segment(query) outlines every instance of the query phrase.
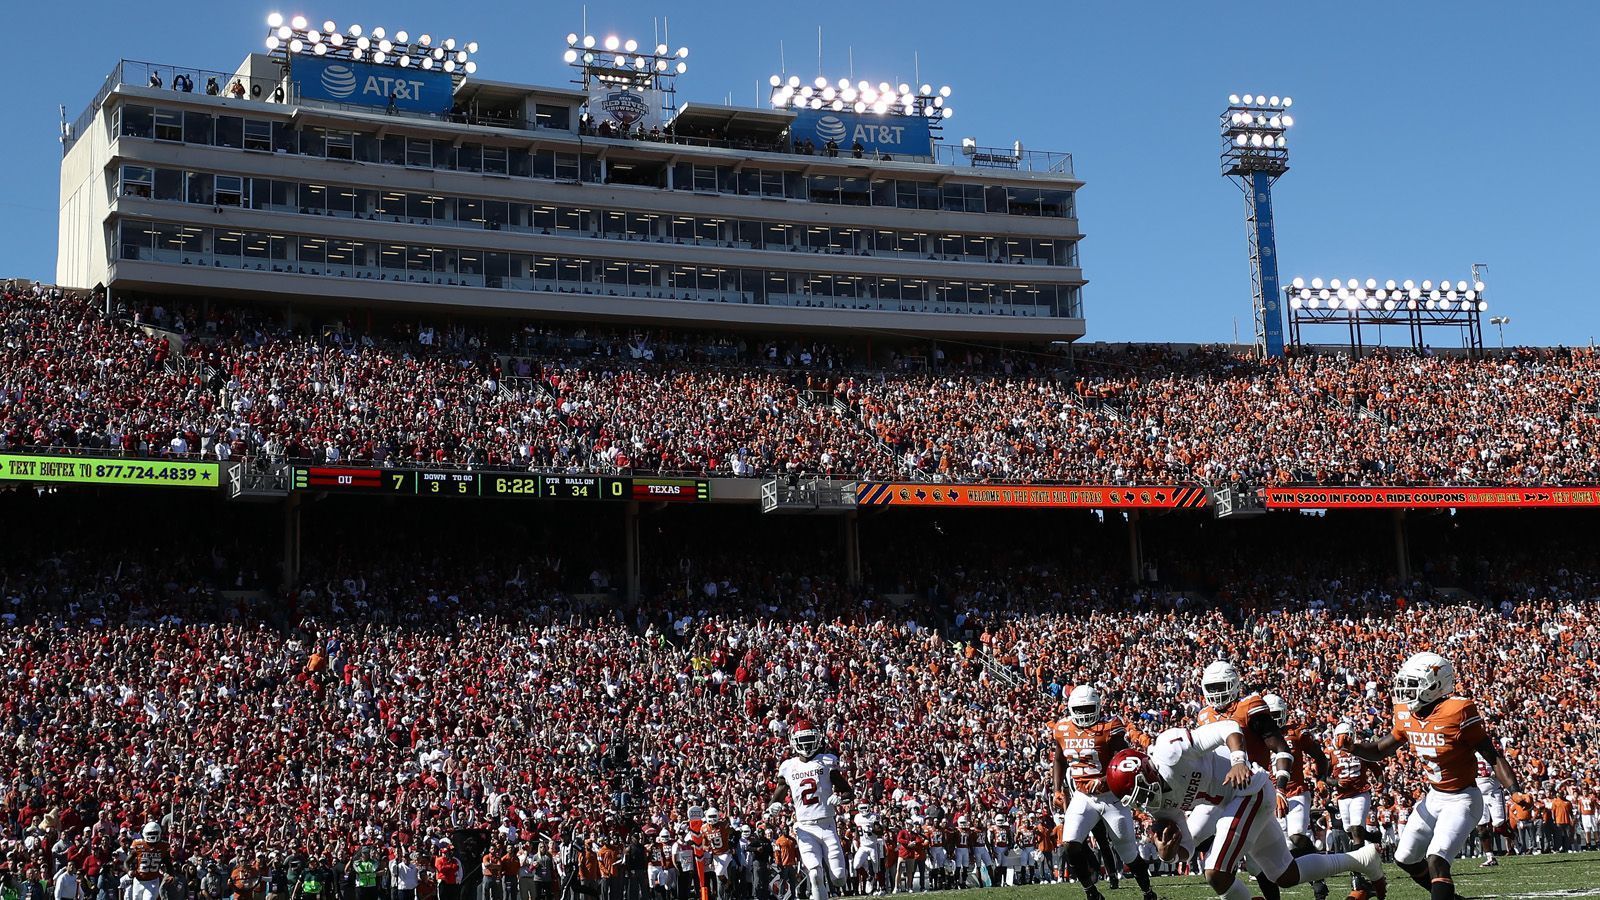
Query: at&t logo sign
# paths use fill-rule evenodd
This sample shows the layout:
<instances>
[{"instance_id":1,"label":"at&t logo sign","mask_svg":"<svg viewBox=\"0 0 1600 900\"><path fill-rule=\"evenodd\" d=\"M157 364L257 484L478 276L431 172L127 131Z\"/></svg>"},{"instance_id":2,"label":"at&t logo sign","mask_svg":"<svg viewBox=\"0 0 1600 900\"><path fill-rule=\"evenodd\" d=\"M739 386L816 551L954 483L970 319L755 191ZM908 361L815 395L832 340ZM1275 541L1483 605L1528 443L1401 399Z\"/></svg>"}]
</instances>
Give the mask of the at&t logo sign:
<instances>
[{"instance_id":1,"label":"at&t logo sign","mask_svg":"<svg viewBox=\"0 0 1600 900\"><path fill-rule=\"evenodd\" d=\"M319 69L307 69L302 83L308 97L378 106L386 105L391 101L413 108L418 104L429 102L430 82L427 78L398 69L341 61L321 64ZM318 61L308 60L303 64L309 67L320 65Z\"/></svg>"},{"instance_id":2,"label":"at&t logo sign","mask_svg":"<svg viewBox=\"0 0 1600 900\"><path fill-rule=\"evenodd\" d=\"M842 143L845 137L847 129L845 124L839 117L829 115L819 119L816 126L817 135L825 142L831 140Z\"/></svg>"},{"instance_id":3,"label":"at&t logo sign","mask_svg":"<svg viewBox=\"0 0 1600 900\"><path fill-rule=\"evenodd\" d=\"M825 115L817 119L814 129L818 140L824 143L832 141L841 146L848 146L858 142L868 148L897 146L904 140L905 126L891 125L857 119L849 121L834 115Z\"/></svg>"},{"instance_id":4,"label":"at&t logo sign","mask_svg":"<svg viewBox=\"0 0 1600 900\"><path fill-rule=\"evenodd\" d=\"M320 80L323 88L329 95L337 99L345 99L354 94L357 86L357 78L354 72L348 65L334 64L326 67L322 73Z\"/></svg>"}]
</instances>

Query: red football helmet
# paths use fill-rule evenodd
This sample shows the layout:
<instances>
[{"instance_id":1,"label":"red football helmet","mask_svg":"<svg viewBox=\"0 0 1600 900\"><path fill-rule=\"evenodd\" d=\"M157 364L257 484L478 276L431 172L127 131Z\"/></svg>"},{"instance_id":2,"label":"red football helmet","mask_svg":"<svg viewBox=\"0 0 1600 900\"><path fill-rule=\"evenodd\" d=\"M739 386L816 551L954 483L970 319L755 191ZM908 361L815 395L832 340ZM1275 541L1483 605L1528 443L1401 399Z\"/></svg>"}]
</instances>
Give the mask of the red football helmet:
<instances>
[{"instance_id":1,"label":"red football helmet","mask_svg":"<svg viewBox=\"0 0 1600 900\"><path fill-rule=\"evenodd\" d=\"M1112 760L1107 770L1106 779L1107 788L1130 809L1147 810L1161 795L1163 786L1160 776L1143 751L1135 748L1128 748L1119 752Z\"/></svg>"},{"instance_id":2,"label":"red football helmet","mask_svg":"<svg viewBox=\"0 0 1600 900\"><path fill-rule=\"evenodd\" d=\"M789 740L791 748L796 755L802 759L808 761L812 759L822 747L823 739L822 732L816 728L810 720L800 719L794 723Z\"/></svg>"}]
</instances>

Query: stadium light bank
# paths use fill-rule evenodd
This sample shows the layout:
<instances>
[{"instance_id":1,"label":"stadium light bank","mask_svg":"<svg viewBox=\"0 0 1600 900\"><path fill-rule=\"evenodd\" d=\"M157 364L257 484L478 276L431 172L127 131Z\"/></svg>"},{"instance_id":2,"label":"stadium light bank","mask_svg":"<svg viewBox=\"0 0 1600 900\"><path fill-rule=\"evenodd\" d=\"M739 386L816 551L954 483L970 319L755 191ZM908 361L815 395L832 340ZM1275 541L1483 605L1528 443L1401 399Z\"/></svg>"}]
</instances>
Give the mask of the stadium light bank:
<instances>
[{"instance_id":1,"label":"stadium light bank","mask_svg":"<svg viewBox=\"0 0 1600 900\"><path fill-rule=\"evenodd\" d=\"M359 24L352 24L341 30L333 20L324 21L318 29L303 15L286 16L274 11L266 19L268 31L264 44L270 56L287 65L296 57L302 55L390 66L400 69L416 68L425 71L443 71L458 80L477 71L477 62L471 58L480 48L476 41L459 42L453 37L438 40L426 33L418 35L414 41L405 29L391 32L381 26L366 28Z\"/></svg>"},{"instance_id":2,"label":"stadium light bank","mask_svg":"<svg viewBox=\"0 0 1600 900\"><path fill-rule=\"evenodd\" d=\"M1294 278L1282 295L1288 309L1291 342L1301 344L1301 329L1313 326L1342 325L1349 329L1351 350L1359 355L1363 347L1363 326L1397 325L1406 327L1411 348L1421 353L1426 347L1426 330L1445 326L1463 331L1463 345L1473 352L1482 351L1482 315L1489 309L1485 285L1474 268L1472 280L1383 280L1372 278Z\"/></svg>"},{"instance_id":3,"label":"stadium light bank","mask_svg":"<svg viewBox=\"0 0 1600 900\"><path fill-rule=\"evenodd\" d=\"M1254 328L1257 351L1266 357L1281 356L1284 350L1283 314L1279 306L1279 277L1271 196L1272 186L1289 168L1286 132L1295 124L1289 110L1293 105L1292 97L1260 94L1233 94L1220 118L1222 142L1221 172L1240 187L1245 197L1245 213L1251 267Z\"/></svg>"}]
</instances>

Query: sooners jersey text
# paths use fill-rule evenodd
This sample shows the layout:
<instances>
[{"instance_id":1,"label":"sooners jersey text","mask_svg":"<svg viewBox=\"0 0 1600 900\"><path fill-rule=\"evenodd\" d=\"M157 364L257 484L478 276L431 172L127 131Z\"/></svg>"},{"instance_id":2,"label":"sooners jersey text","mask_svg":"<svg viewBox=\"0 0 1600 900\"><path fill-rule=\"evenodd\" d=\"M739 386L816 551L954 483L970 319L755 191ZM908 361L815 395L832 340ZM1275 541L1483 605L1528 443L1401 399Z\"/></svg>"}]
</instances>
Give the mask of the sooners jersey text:
<instances>
[{"instance_id":1,"label":"sooners jersey text","mask_svg":"<svg viewBox=\"0 0 1600 900\"><path fill-rule=\"evenodd\" d=\"M779 776L788 784L795 810L796 822L833 822L835 814L830 802L833 790L832 775L839 767L838 757L829 753L819 753L809 761L794 757L787 759L780 765Z\"/></svg>"}]
</instances>

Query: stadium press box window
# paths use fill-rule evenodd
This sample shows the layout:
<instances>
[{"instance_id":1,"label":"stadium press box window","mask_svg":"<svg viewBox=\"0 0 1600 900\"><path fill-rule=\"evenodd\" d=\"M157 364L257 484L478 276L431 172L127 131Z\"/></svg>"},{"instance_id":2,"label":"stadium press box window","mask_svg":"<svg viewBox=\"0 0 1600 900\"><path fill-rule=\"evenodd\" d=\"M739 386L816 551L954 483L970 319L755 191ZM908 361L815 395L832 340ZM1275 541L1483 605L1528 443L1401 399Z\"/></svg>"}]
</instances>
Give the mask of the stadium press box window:
<instances>
[{"instance_id":1,"label":"stadium press box window","mask_svg":"<svg viewBox=\"0 0 1600 900\"><path fill-rule=\"evenodd\" d=\"M454 142L387 132L381 139L375 133L315 127L296 129L287 122L124 104L113 114L116 131L123 136L418 168L490 173L566 181L601 182L602 168L597 154L466 142L457 147ZM1076 216L1072 190L1025 188L905 179L873 179L866 176L813 175L807 178L794 171L756 169L735 171L734 167L679 162L673 169L672 188L679 190L794 199L827 204L1067 218ZM623 167L617 166L614 183L630 183Z\"/></svg>"},{"instance_id":2,"label":"stadium press box window","mask_svg":"<svg viewBox=\"0 0 1600 900\"><path fill-rule=\"evenodd\" d=\"M121 168L121 195L148 199L221 205L320 216L392 220L488 230L507 230L628 240L671 240L725 245L743 249L802 250L842 254L889 253L925 258L1076 265L1075 241L996 237L970 233L937 233L854 227L805 226L719 217L676 216L603 209L565 207L482 198L375 189L336 184L297 182L131 165Z\"/></svg>"},{"instance_id":3,"label":"stadium press box window","mask_svg":"<svg viewBox=\"0 0 1600 900\"><path fill-rule=\"evenodd\" d=\"M817 274L805 269L790 271L737 267L650 263L620 258L562 257L404 243L357 241L225 227L206 227L128 218L121 221L117 246L120 259L350 278L665 299L903 311L1076 317L1079 297L1077 286L1027 282Z\"/></svg>"}]
</instances>

